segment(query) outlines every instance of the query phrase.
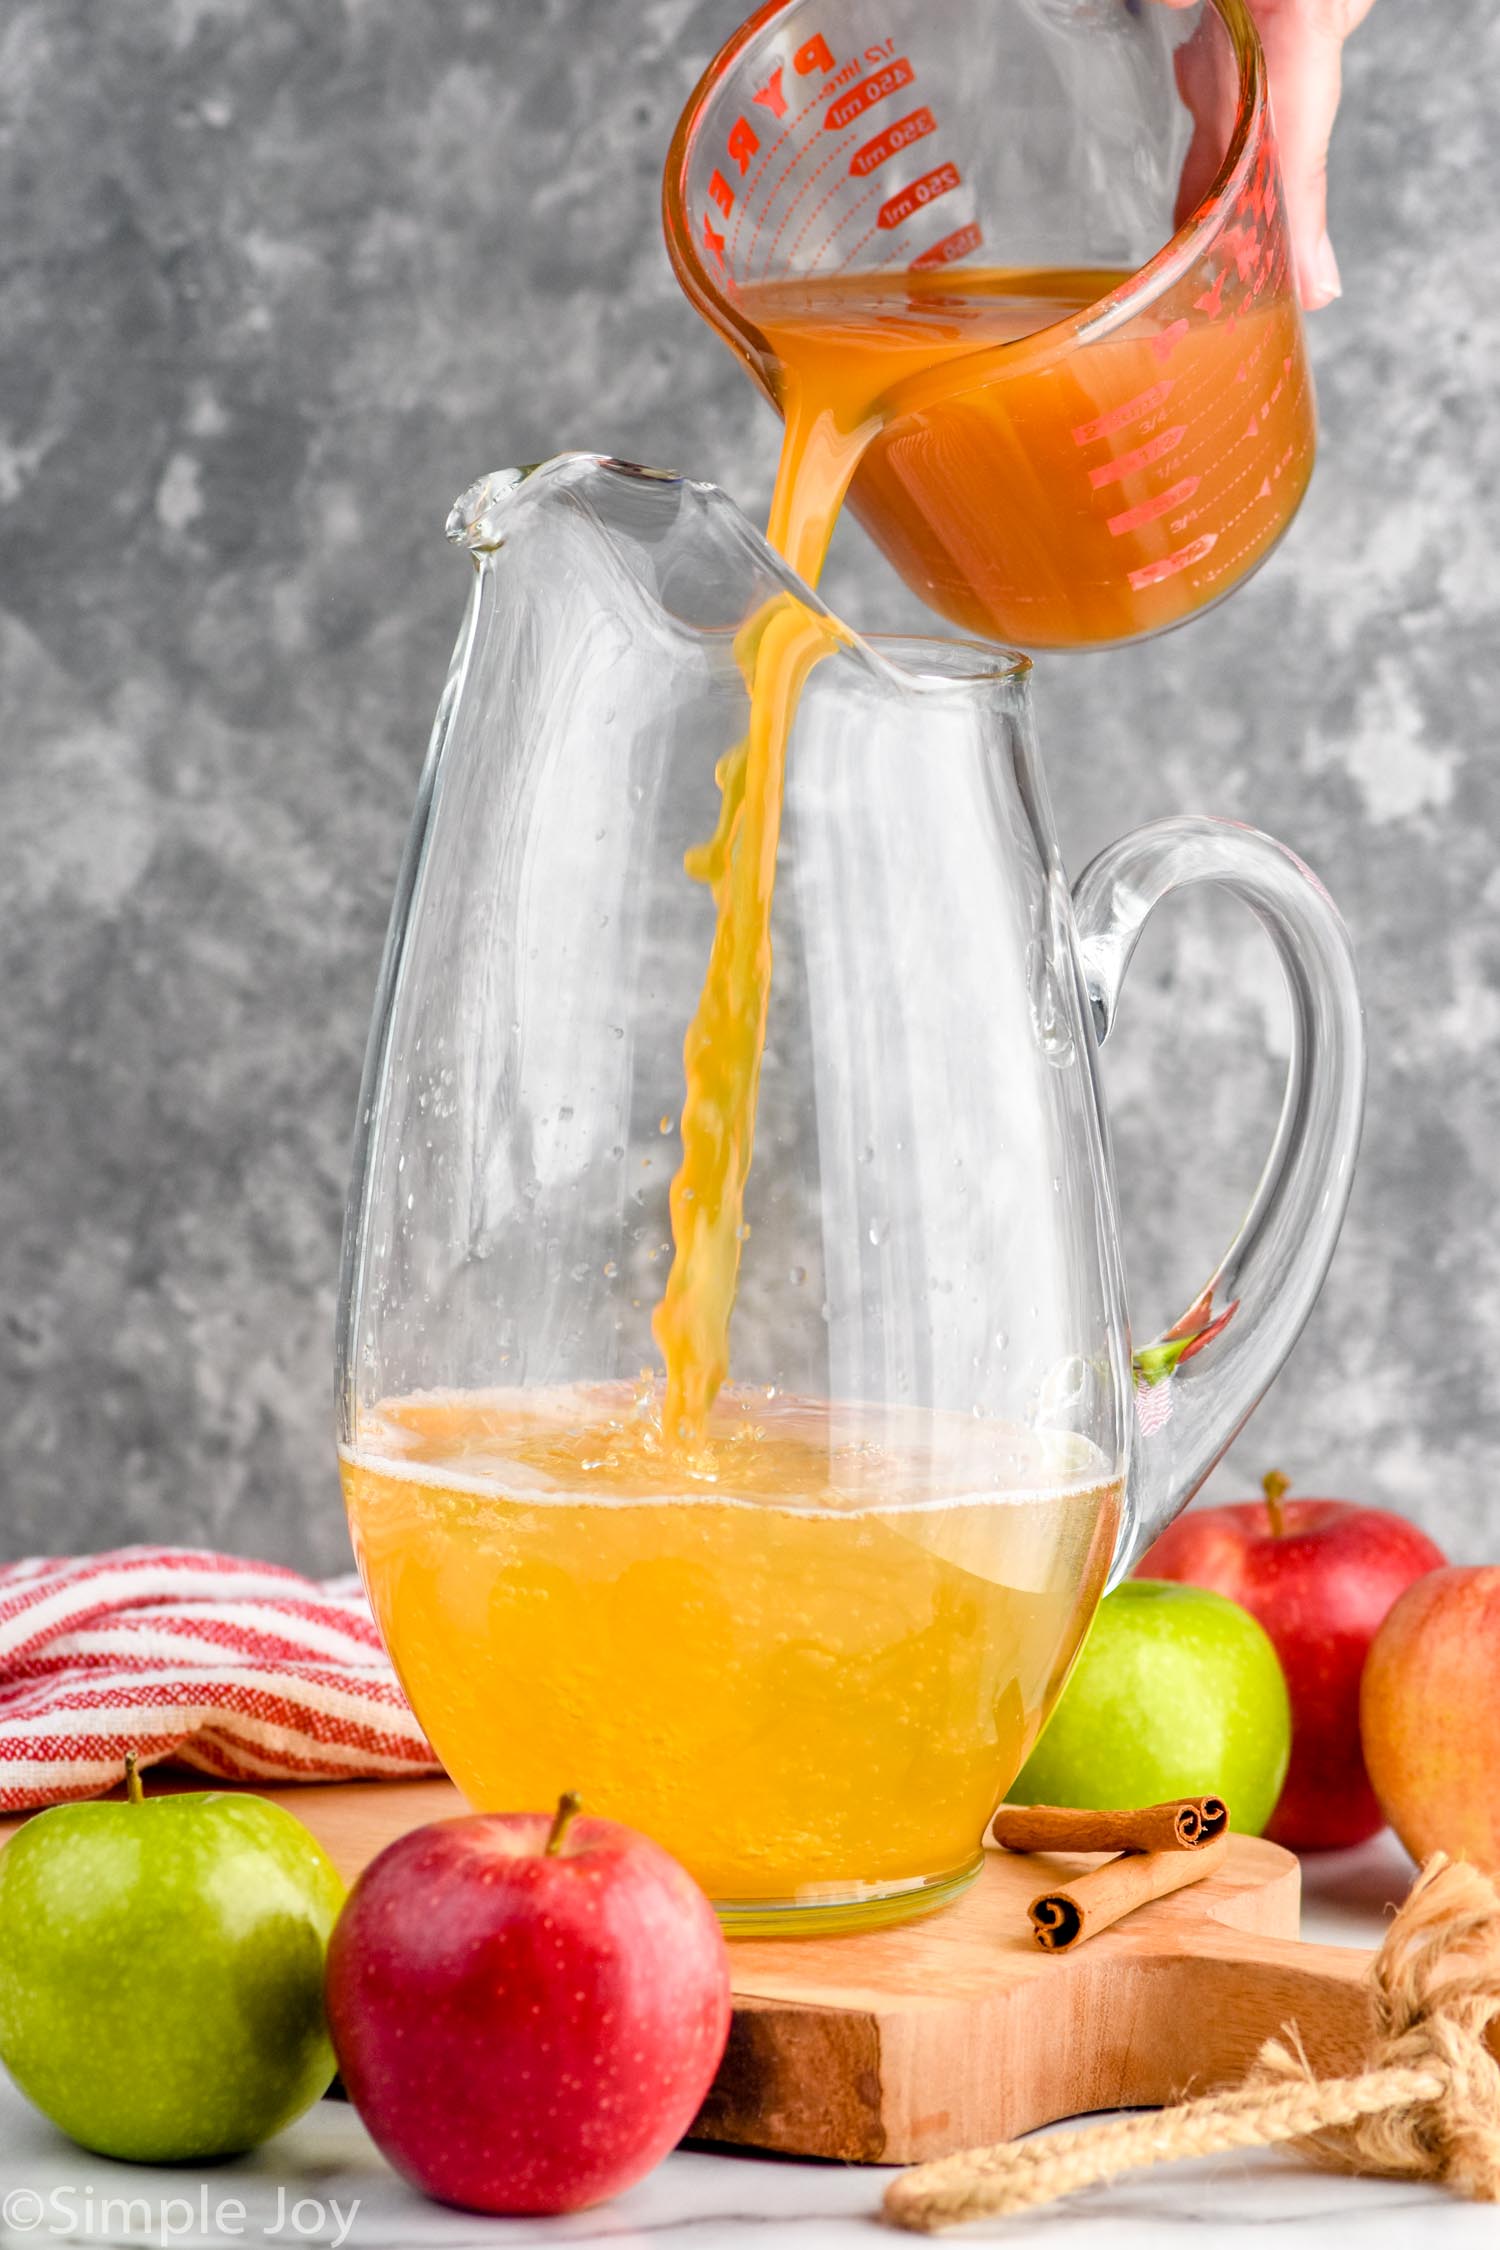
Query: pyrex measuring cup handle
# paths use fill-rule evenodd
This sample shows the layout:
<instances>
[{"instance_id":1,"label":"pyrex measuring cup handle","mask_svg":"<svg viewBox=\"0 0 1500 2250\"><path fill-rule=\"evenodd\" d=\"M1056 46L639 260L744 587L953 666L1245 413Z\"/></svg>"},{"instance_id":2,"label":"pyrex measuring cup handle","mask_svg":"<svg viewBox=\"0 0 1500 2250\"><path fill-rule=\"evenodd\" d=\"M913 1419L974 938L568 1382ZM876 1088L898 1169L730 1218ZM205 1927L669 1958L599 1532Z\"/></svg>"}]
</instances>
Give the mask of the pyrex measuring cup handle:
<instances>
[{"instance_id":1,"label":"pyrex measuring cup handle","mask_svg":"<svg viewBox=\"0 0 1500 2250\"><path fill-rule=\"evenodd\" d=\"M1348 1198L1361 1127L1365 1064L1362 1009L1349 938L1337 910L1316 877L1294 854L1262 833L1229 821L1182 816L1141 828L1105 850L1081 875L1073 896L1085 982L1100 1040L1111 1032L1124 975L1149 913L1169 893L1206 883L1223 887L1252 908L1278 950L1293 1004L1291 1055L1280 1122L1263 1175L1241 1229L1198 1299L1172 1328L1134 1354L1136 1424L1122 1529L1111 1584L1123 1577L1209 1474L1279 1370L1307 1317L1330 1262Z\"/></svg>"}]
</instances>

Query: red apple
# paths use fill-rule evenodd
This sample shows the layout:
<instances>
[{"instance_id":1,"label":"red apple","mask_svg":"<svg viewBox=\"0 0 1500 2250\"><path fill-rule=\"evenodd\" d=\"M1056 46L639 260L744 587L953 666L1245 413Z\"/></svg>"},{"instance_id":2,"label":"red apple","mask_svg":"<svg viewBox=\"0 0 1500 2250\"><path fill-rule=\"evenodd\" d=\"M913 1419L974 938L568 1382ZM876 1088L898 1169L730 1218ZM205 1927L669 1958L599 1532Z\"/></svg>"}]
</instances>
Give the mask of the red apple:
<instances>
[{"instance_id":1,"label":"red apple","mask_svg":"<svg viewBox=\"0 0 1500 2250\"><path fill-rule=\"evenodd\" d=\"M731 2002L727 1948L711 1905L683 1868L650 1839L602 1818L576 1818L577 1799L564 1798L554 1819L542 1814L477 1815L438 1822L409 1833L382 1852L356 1881L329 1942L327 2013L345 2088L372 2137L395 2168L431 2197L491 2214L549 2214L578 2210L623 2190L655 2165L685 2133L711 2084L727 2040Z\"/></svg>"},{"instance_id":2,"label":"red apple","mask_svg":"<svg viewBox=\"0 0 1500 2250\"><path fill-rule=\"evenodd\" d=\"M1365 1671L1361 1712L1365 1756L1376 1793L1399 1838L1418 1861L1440 1849L1500 1875L1500 1567L1448 1567L1425 1577L1401 1596L1378 1631Z\"/></svg>"},{"instance_id":3,"label":"red apple","mask_svg":"<svg viewBox=\"0 0 1500 2250\"><path fill-rule=\"evenodd\" d=\"M1167 1529L1139 1565L1139 1575L1200 1585L1227 1595L1251 1611L1274 1642L1287 1677L1294 1734L1288 1777L1265 1834L1294 1850L1318 1850L1351 1846L1373 1835L1384 1823L1362 1756L1359 1721L1360 1680L1369 1646L1391 1607L1413 1581L1442 1566L1446 1557L1424 1533L1396 1514L1332 1498L1285 1499L1287 1481L1274 1474L1265 1478L1265 1501L1190 1509Z\"/></svg>"}]
</instances>

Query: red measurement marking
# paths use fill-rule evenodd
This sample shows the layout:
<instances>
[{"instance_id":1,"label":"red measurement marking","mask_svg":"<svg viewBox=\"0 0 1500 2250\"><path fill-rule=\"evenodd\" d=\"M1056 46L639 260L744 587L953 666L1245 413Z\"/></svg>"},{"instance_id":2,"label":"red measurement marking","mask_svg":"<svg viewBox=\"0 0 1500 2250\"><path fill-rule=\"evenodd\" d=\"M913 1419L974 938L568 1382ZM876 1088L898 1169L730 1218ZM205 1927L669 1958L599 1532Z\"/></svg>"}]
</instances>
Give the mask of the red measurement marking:
<instances>
[{"instance_id":1,"label":"red measurement marking","mask_svg":"<svg viewBox=\"0 0 1500 2250\"><path fill-rule=\"evenodd\" d=\"M1175 379L1168 378L1092 420L1074 426L1071 434L1076 445L1081 447L1116 432L1149 413L1162 404L1173 389Z\"/></svg>"},{"instance_id":2,"label":"red measurement marking","mask_svg":"<svg viewBox=\"0 0 1500 2250\"><path fill-rule=\"evenodd\" d=\"M881 206L876 222L881 230L892 230L935 200L959 187L961 178L957 167L950 162L937 167L894 195Z\"/></svg>"},{"instance_id":3,"label":"red measurement marking","mask_svg":"<svg viewBox=\"0 0 1500 2250\"><path fill-rule=\"evenodd\" d=\"M865 177L901 149L932 133L936 127L931 110L924 106L895 123L855 152L849 167L851 176Z\"/></svg>"},{"instance_id":4,"label":"red measurement marking","mask_svg":"<svg viewBox=\"0 0 1500 2250\"><path fill-rule=\"evenodd\" d=\"M1211 532L1204 534L1172 555L1129 572L1128 582L1132 590L1139 591L1157 584L1206 558L1216 544L1218 533Z\"/></svg>"},{"instance_id":5,"label":"red measurement marking","mask_svg":"<svg viewBox=\"0 0 1500 2250\"><path fill-rule=\"evenodd\" d=\"M914 82L914 71L909 60L902 56L841 96L830 105L824 120L825 129L837 131L843 129L875 104Z\"/></svg>"},{"instance_id":6,"label":"red measurement marking","mask_svg":"<svg viewBox=\"0 0 1500 2250\"><path fill-rule=\"evenodd\" d=\"M1159 334L1151 339L1151 347L1154 354L1159 360L1164 360L1170 356L1176 345L1188 331L1188 320L1184 317L1173 323Z\"/></svg>"},{"instance_id":7,"label":"red measurement marking","mask_svg":"<svg viewBox=\"0 0 1500 2250\"><path fill-rule=\"evenodd\" d=\"M1184 479L1160 495L1107 519L1107 528L1113 536L1120 536L1134 531L1190 500L1198 489L1202 477L1195 474Z\"/></svg>"},{"instance_id":8,"label":"red measurement marking","mask_svg":"<svg viewBox=\"0 0 1500 2250\"><path fill-rule=\"evenodd\" d=\"M1175 449L1186 433L1186 425L1173 425L1137 448L1089 471L1090 485L1096 490L1123 480L1160 459Z\"/></svg>"},{"instance_id":9,"label":"red measurement marking","mask_svg":"<svg viewBox=\"0 0 1500 2250\"><path fill-rule=\"evenodd\" d=\"M1216 319L1221 312L1224 291L1228 275L1228 267L1221 267L1211 289L1199 294L1194 301L1195 308L1205 312L1210 319Z\"/></svg>"},{"instance_id":10,"label":"red measurement marking","mask_svg":"<svg viewBox=\"0 0 1500 2250\"><path fill-rule=\"evenodd\" d=\"M971 223L947 235L910 262L909 271L922 271L945 266L957 261L979 247L983 239L981 228L977 224Z\"/></svg>"}]
</instances>

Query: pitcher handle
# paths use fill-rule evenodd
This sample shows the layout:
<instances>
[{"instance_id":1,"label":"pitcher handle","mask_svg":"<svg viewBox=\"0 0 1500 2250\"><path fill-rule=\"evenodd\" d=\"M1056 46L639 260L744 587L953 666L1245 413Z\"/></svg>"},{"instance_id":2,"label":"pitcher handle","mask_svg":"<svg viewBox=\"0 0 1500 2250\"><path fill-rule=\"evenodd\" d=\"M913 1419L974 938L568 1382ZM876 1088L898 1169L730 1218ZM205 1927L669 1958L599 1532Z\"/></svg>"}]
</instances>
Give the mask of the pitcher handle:
<instances>
[{"instance_id":1,"label":"pitcher handle","mask_svg":"<svg viewBox=\"0 0 1500 2250\"><path fill-rule=\"evenodd\" d=\"M1134 1353L1136 1420L1121 1532L1110 1584L1117 1584L1205 1480L1280 1369L1312 1306L1332 1256L1349 1195L1362 1120L1365 1062L1362 1007L1348 933L1326 890L1299 858L1266 834L1227 820L1193 816L1166 819L1134 831L1102 852L1081 875L1073 895L1084 981L1100 1043L1112 1029L1125 972L1149 914L1169 893L1204 884L1220 886L1250 905L1278 949L1292 1001L1291 1055L1278 1130L1249 1211L1220 1265L1189 1311L1157 1340Z\"/></svg>"}]
</instances>

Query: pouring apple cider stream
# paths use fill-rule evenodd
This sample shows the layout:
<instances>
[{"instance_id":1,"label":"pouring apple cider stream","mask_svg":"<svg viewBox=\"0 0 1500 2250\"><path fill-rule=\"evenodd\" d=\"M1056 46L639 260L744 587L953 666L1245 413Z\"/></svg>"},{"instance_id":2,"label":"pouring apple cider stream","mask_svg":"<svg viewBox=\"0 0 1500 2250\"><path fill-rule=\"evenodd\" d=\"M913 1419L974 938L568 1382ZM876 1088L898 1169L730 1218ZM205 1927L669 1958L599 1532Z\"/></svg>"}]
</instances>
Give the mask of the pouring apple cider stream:
<instances>
[{"instance_id":1,"label":"pouring apple cider stream","mask_svg":"<svg viewBox=\"0 0 1500 2250\"><path fill-rule=\"evenodd\" d=\"M748 734L720 760L717 830L687 857L687 874L711 888L716 922L700 998L685 1039L680 1164L670 1192L674 1261L652 1325L665 1373L628 1384L389 1400L342 1465L353 1536L388 1647L448 1771L478 1808L553 1801L561 1785L658 1838L733 1918L736 1901L809 1905L925 1885L934 1903L974 1869L976 1841L1045 1719L1110 1565L1122 1496L1114 1465L1083 1439L960 1416L771 1397L730 1384L730 1341L772 970L771 918L787 749L801 687L841 628L786 592L743 627L736 651L749 694ZM1079 510L1061 552L1024 538L1028 498L1061 472L1102 399L1148 394L1161 375L1149 321L1072 352L1079 317L1128 277L1109 270L962 270L775 282L740 289L734 307L786 426L767 537L804 581L815 586L845 495L929 603L968 630L1040 646L1119 640L1159 628L1209 596L1176 564L1120 579L1107 519ZM1274 296L1233 334L1206 323L1180 381L1209 398L1232 382L1229 363L1272 362L1295 306ZM966 505L939 529L904 502L904 448L946 459ZM1284 416L1288 447L1311 459L1306 386L1288 385L1269 410ZM1249 510L1248 541L1271 545L1306 479L1276 509ZM1209 444L1202 476L1234 477Z\"/></svg>"}]
</instances>

